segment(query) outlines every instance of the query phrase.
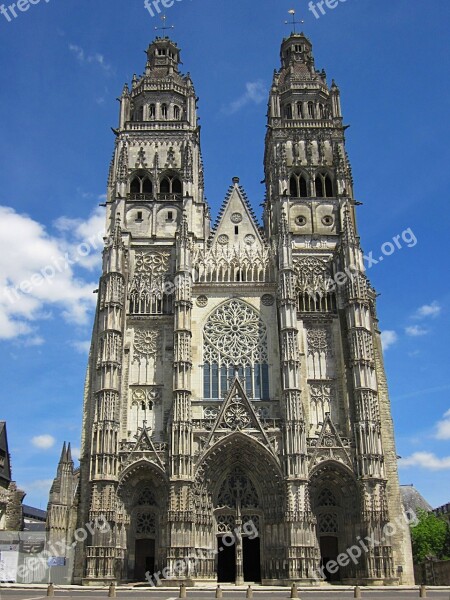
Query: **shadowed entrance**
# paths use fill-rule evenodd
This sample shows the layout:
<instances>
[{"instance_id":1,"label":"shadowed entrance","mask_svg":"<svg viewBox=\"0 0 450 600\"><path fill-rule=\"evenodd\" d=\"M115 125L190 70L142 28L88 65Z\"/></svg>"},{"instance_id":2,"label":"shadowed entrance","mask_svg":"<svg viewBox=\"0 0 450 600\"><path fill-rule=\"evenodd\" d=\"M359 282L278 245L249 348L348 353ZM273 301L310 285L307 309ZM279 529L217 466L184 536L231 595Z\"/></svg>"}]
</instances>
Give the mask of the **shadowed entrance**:
<instances>
[{"instance_id":1,"label":"shadowed entrance","mask_svg":"<svg viewBox=\"0 0 450 600\"><path fill-rule=\"evenodd\" d=\"M261 568L260 545L260 538L251 539L250 537L243 537L243 564L244 580L247 582L254 582L256 583L261 581Z\"/></svg>"},{"instance_id":2,"label":"shadowed entrance","mask_svg":"<svg viewBox=\"0 0 450 600\"><path fill-rule=\"evenodd\" d=\"M323 567L323 577L330 582L338 582L353 577L355 564L351 563L343 567L337 565L336 560L340 552L351 546L359 533L358 524L358 513L359 493L353 475L340 465L332 461L327 461L313 471L310 478L310 488L311 508L317 519L316 533L321 556L321 567ZM331 570L326 566L332 561Z\"/></svg>"},{"instance_id":3,"label":"shadowed entrance","mask_svg":"<svg viewBox=\"0 0 450 600\"><path fill-rule=\"evenodd\" d=\"M137 539L135 546L135 580L142 581L146 580L146 573L148 572L152 575L155 571L155 539Z\"/></svg>"},{"instance_id":4,"label":"shadowed entrance","mask_svg":"<svg viewBox=\"0 0 450 600\"><path fill-rule=\"evenodd\" d=\"M336 559L339 553L338 546L338 538L333 536L321 536L320 539L321 565L326 580L332 582L340 581L340 575L339 571L332 572L327 569L327 565L332 561L336 561Z\"/></svg>"},{"instance_id":5,"label":"shadowed entrance","mask_svg":"<svg viewBox=\"0 0 450 600\"><path fill-rule=\"evenodd\" d=\"M225 545L222 540L222 537L218 536L218 553L217 578L219 583L234 583L236 579L236 549L235 545L230 546Z\"/></svg>"}]
</instances>

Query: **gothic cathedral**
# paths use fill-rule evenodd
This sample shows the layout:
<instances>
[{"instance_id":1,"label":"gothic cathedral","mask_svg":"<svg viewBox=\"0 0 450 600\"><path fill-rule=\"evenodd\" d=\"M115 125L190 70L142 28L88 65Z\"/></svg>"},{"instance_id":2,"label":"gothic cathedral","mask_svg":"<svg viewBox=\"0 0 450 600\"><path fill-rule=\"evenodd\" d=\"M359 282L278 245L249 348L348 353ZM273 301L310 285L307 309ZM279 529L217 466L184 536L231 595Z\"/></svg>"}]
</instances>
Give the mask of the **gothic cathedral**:
<instances>
[{"instance_id":1,"label":"gothic cathedral","mask_svg":"<svg viewBox=\"0 0 450 600\"><path fill-rule=\"evenodd\" d=\"M74 528L105 517L110 528L94 530L76 549L72 580L85 584L138 581L165 573L166 583L261 582L265 584L314 584L327 580L353 584L413 583L409 532L403 521L394 437L376 310L376 294L366 276L356 225L352 175L346 151L339 88L327 85L326 73L315 69L311 43L303 34L293 34L281 43L281 69L275 72L269 98L265 159L266 194L261 228L238 178L234 178L213 227L205 198L196 95L191 77L180 73L180 49L167 37L158 37L149 47L145 73L124 87L120 100L120 118L108 182L107 225L102 271L85 390L80 471L74 474L66 453L58 477L76 477L71 493L59 498L58 489L69 489L63 481L53 487L48 524L50 536L72 536ZM366 538L377 540L344 566L328 568L339 555ZM387 523L398 523L391 535L385 535Z\"/></svg>"}]
</instances>

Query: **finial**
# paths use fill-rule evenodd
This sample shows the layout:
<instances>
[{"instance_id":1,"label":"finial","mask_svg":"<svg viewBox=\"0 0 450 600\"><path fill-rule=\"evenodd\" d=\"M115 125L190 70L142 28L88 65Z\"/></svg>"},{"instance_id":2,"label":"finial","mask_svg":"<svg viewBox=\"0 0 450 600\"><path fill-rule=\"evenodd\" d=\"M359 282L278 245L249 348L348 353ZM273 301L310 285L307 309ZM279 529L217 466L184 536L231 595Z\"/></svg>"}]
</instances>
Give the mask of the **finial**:
<instances>
[{"instance_id":1,"label":"finial","mask_svg":"<svg viewBox=\"0 0 450 600\"><path fill-rule=\"evenodd\" d=\"M163 22L163 26L158 28L159 27L155 27L155 30L158 31L160 30L164 32L167 30L173 29L175 28L174 25L168 26L166 25L167 17L164 13L161 17L161 19Z\"/></svg>"},{"instance_id":2,"label":"finial","mask_svg":"<svg viewBox=\"0 0 450 600\"><path fill-rule=\"evenodd\" d=\"M297 21L295 20L295 16L296 12L295 9L291 9L287 12L292 16L292 21L285 21L285 24L288 25L293 25L293 32L295 35L296 31L296 25L304 24L304 20Z\"/></svg>"}]
</instances>

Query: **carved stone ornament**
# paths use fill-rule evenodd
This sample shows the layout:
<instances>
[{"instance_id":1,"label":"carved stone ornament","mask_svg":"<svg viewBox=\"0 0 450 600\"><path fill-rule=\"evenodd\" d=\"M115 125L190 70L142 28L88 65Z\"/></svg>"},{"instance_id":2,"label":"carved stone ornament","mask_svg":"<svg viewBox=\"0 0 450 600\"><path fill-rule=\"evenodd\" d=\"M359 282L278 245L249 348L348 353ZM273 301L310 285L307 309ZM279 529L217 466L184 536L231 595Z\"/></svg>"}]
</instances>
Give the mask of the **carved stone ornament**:
<instances>
[{"instance_id":1,"label":"carved stone ornament","mask_svg":"<svg viewBox=\"0 0 450 600\"><path fill-rule=\"evenodd\" d=\"M275 301L274 296L270 294L264 294L261 300L263 305L266 306L273 306L273 305Z\"/></svg>"},{"instance_id":2,"label":"carved stone ornament","mask_svg":"<svg viewBox=\"0 0 450 600\"><path fill-rule=\"evenodd\" d=\"M225 412L224 419L226 424L229 428L234 430L239 429L243 429L247 427L251 422L251 417L246 407L243 403L241 399L237 394L231 401Z\"/></svg>"},{"instance_id":3,"label":"carved stone ornament","mask_svg":"<svg viewBox=\"0 0 450 600\"><path fill-rule=\"evenodd\" d=\"M203 295L202 295L198 297L196 301L198 307L202 308L206 307L208 303L208 299L207 296Z\"/></svg>"},{"instance_id":4,"label":"carved stone ornament","mask_svg":"<svg viewBox=\"0 0 450 600\"><path fill-rule=\"evenodd\" d=\"M134 345L134 349L136 354L140 356L147 357L155 357L158 351L160 338L159 337L159 332L155 330L137 330L135 334Z\"/></svg>"},{"instance_id":5,"label":"carved stone ornament","mask_svg":"<svg viewBox=\"0 0 450 600\"><path fill-rule=\"evenodd\" d=\"M243 218L241 214L242 213L236 212L231 215L231 220L234 224L238 224L241 222Z\"/></svg>"},{"instance_id":6,"label":"carved stone ornament","mask_svg":"<svg viewBox=\"0 0 450 600\"><path fill-rule=\"evenodd\" d=\"M323 327L317 327L312 329L308 330L307 334L307 338L308 348L309 353L320 352L331 352L331 338L329 330Z\"/></svg>"}]
</instances>

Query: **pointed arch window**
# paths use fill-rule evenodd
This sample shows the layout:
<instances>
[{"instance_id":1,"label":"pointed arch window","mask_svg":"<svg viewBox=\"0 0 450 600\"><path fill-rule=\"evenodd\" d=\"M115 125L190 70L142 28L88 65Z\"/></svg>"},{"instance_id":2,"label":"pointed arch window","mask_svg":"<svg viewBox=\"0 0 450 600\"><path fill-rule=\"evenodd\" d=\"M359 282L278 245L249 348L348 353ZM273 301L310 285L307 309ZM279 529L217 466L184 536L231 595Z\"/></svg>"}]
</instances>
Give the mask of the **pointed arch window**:
<instances>
[{"instance_id":1,"label":"pointed arch window","mask_svg":"<svg viewBox=\"0 0 450 600\"><path fill-rule=\"evenodd\" d=\"M139 194L141 191L141 182L139 177L134 177L136 178L133 178L130 184L130 193L135 194Z\"/></svg>"},{"instance_id":2,"label":"pointed arch window","mask_svg":"<svg viewBox=\"0 0 450 600\"><path fill-rule=\"evenodd\" d=\"M315 106L313 102L308 102L308 114L309 118L314 119L316 118L316 115Z\"/></svg>"},{"instance_id":3,"label":"pointed arch window","mask_svg":"<svg viewBox=\"0 0 450 600\"><path fill-rule=\"evenodd\" d=\"M176 105L175 105L173 109L174 120L180 120L180 113L181 115L180 107Z\"/></svg>"},{"instance_id":4,"label":"pointed arch window","mask_svg":"<svg viewBox=\"0 0 450 600\"><path fill-rule=\"evenodd\" d=\"M131 195L139 195L143 194L148 195L153 195L153 185L151 180L146 173L138 173L133 176L130 182L129 190Z\"/></svg>"},{"instance_id":5,"label":"pointed arch window","mask_svg":"<svg viewBox=\"0 0 450 600\"><path fill-rule=\"evenodd\" d=\"M295 173L291 175L290 182L290 196L297 198L304 198L308 197L308 185L306 177L303 173Z\"/></svg>"},{"instance_id":6,"label":"pointed arch window","mask_svg":"<svg viewBox=\"0 0 450 600\"><path fill-rule=\"evenodd\" d=\"M153 190L153 186L152 183L148 177L145 177L142 181L142 193L147 194L152 194Z\"/></svg>"},{"instance_id":7,"label":"pointed arch window","mask_svg":"<svg viewBox=\"0 0 450 600\"><path fill-rule=\"evenodd\" d=\"M154 104L150 104L149 107L149 118L151 119L155 119L156 117L156 105Z\"/></svg>"},{"instance_id":8,"label":"pointed arch window","mask_svg":"<svg viewBox=\"0 0 450 600\"><path fill-rule=\"evenodd\" d=\"M135 121L143 121L144 115L144 107L142 106L140 106L136 108L135 113Z\"/></svg>"},{"instance_id":9,"label":"pointed arch window","mask_svg":"<svg viewBox=\"0 0 450 600\"><path fill-rule=\"evenodd\" d=\"M162 104L161 107L161 115L163 119L167 119L168 115L168 109L167 104Z\"/></svg>"},{"instance_id":10,"label":"pointed arch window","mask_svg":"<svg viewBox=\"0 0 450 600\"><path fill-rule=\"evenodd\" d=\"M178 195L182 195L182 183L180 179L177 175L165 175L162 179L160 183L160 193L166 195L173 194Z\"/></svg>"},{"instance_id":11,"label":"pointed arch window","mask_svg":"<svg viewBox=\"0 0 450 600\"><path fill-rule=\"evenodd\" d=\"M315 181L316 193L316 197L325 197L330 198L334 196L334 188L333 183L331 177L328 173L319 173L316 177Z\"/></svg>"},{"instance_id":12,"label":"pointed arch window","mask_svg":"<svg viewBox=\"0 0 450 600\"><path fill-rule=\"evenodd\" d=\"M269 375L266 326L260 318L259 313L251 307L240 300L234 299L218 307L210 316L204 328L203 348L204 358L204 399L222 399L237 375L242 382L248 398L256 400L269 398Z\"/></svg>"},{"instance_id":13,"label":"pointed arch window","mask_svg":"<svg viewBox=\"0 0 450 600\"><path fill-rule=\"evenodd\" d=\"M299 101L296 106L297 106L297 117L301 119L303 119L304 115L303 114L303 103Z\"/></svg>"},{"instance_id":14,"label":"pointed arch window","mask_svg":"<svg viewBox=\"0 0 450 600\"><path fill-rule=\"evenodd\" d=\"M289 104L285 106L285 118L288 119L292 119L292 106Z\"/></svg>"}]
</instances>

